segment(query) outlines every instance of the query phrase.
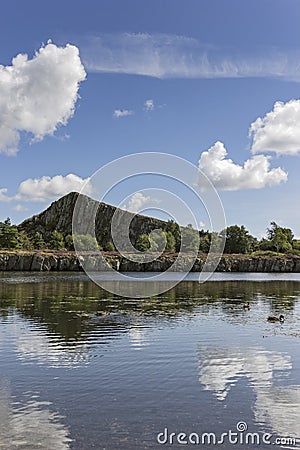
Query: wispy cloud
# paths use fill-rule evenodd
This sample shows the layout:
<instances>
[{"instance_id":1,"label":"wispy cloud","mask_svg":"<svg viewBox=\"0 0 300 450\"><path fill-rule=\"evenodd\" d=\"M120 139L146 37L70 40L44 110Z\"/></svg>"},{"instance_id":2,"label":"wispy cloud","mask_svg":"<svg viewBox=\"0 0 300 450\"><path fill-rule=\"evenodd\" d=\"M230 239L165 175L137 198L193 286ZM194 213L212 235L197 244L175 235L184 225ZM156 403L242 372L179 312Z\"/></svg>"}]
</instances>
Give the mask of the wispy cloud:
<instances>
[{"instance_id":1,"label":"wispy cloud","mask_svg":"<svg viewBox=\"0 0 300 450\"><path fill-rule=\"evenodd\" d=\"M77 42L85 65L89 72L118 73L142 75L160 78L233 78L256 77L270 77L288 80L300 81L300 51L291 51L256 48L238 55L233 48L219 48L201 43L196 39L184 36L161 34L129 33L121 34L106 34L82 38Z\"/></svg>"},{"instance_id":2,"label":"wispy cloud","mask_svg":"<svg viewBox=\"0 0 300 450\"><path fill-rule=\"evenodd\" d=\"M125 109L116 109L115 111L114 109L113 117L118 119L119 118L120 118L133 115L135 113L131 110Z\"/></svg>"}]
</instances>

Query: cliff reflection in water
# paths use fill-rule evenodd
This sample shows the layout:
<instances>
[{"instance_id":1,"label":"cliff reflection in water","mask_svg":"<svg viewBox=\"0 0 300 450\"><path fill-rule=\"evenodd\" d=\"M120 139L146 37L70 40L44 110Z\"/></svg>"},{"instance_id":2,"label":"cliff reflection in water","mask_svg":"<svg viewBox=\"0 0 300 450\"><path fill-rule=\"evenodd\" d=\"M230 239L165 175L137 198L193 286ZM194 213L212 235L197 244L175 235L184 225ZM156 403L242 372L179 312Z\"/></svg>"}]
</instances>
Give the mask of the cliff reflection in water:
<instances>
[{"instance_id":1,"label":"cliff reflection in water","mask_svg":"<svg viewBox=\"0 0 300 450\"><path fill-rule=\"evenodd\" d=\"M209 315L215 312L217 316L222 315L222 319L232 323L264 322L268 314L276 314L283 312L293 318L295 305L300 295L299 283L291 281L255 282L240 281L210 282L201 285L196 282L182 282L173 289L155 297L139 299L120 298L101 289L93 283L79 277L61 278L57 283L54 277L36 277L43 282L14 283L1 283L0 298L0 313L3 320L13 312L24 319L25 323L15 322L17 338L15 344L20 358L27 362L32 358L36 358L42 364L43 357L48 365L77 365L89 363L90 349L95 350L95 345L105 346L122 334L128 333L138 342L139 327L135 324L139 316L146 316L153 319L158 318L172 320L187 315L199 313ZM250 302L251 312L246 314L242 306L246 302ZM283 331L289 332L288 325Z\"/></svg>"}]
</instances>

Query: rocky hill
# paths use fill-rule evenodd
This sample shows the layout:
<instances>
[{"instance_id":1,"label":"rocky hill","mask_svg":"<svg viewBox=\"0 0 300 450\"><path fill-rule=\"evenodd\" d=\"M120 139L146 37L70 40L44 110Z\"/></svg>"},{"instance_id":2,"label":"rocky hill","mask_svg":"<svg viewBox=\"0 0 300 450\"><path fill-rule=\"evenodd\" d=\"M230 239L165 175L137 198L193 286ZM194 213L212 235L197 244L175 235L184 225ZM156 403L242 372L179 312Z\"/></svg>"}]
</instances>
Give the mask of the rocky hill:
<instances>
[{"instance_id":1,"label":"rocky hill","mask_svg":"<svg viewBox=\"0 0 300 450\"><path fill-rule=\"evenodd\" d=\"M37 232L41 233L45 239L55 230L59 232L65 237L72 234L72 221L75 204L79 197L81 205L90 211L94 210L96 215L96 236L99 243L103 243L103 241L111 240L110 231L110 226L112 218L117 208L113 206L100 202L76 192L71 192L53 203L44 211L22 222L17 228L21 231L25 231L28 235L32 235ZM166 229L168 223L161 220L141 215L136 215L127 211L120 210L122 215L122 219L130 221L130 239L134 245L140 234L149 233L156 228ZM82 234L88 233L92 224L87 221L82 224Z\"/></svg>"}]
</instances>

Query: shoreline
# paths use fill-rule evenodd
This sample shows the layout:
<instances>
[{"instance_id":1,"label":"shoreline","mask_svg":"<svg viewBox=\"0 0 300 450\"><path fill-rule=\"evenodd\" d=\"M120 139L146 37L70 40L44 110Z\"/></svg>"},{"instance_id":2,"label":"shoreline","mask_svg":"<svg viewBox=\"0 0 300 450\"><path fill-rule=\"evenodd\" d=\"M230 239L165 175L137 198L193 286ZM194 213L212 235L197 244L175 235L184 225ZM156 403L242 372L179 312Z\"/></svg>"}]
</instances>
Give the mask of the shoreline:
<instances>
[{"instance_id":1,"label":"shoreline","mask_svg":"<svg viewBox=\"0 0 300 450\"><path fill-rule=\"evenodd\" d=\"M143 256L140 257L140 262L135 262L115 252L104 252L107 266L105 265L97 253L89 252L82 252L78 257L76 252L64 251L41 250L29 251L20 251L2 250L0 253L0 272L14 272L18 271L27 272L48 272L52 271L61 272L83 272L82 261L89 270L102 271L106 271L110 268L122 272L163 272L167 270L172 271L183 272L187 270L193 272L201 272L206 259L206 255L199 255L196 259L192 269L188 270L192 256L187 254L183 255L180 259L180 262L176 262L177 254L163 254L151 262L143 263ZM222 256L215 272L251 272L270 273L274 272L279 273L300 273L300 256L292 255L280 255L276 256L237 254L227 254Z\"/></svg>"}]
</instances>

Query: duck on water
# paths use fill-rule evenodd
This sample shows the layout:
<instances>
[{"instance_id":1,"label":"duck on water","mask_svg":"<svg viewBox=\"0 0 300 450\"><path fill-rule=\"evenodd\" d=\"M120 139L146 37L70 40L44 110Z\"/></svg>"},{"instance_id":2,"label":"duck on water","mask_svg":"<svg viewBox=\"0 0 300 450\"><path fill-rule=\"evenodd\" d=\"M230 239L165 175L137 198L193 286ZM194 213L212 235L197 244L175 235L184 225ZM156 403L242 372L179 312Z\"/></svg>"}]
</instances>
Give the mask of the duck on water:
<instances>
[{"instance_id":1,"label":"duck on water","mask_svg":"<svg viewBox=\"0 0 300 450\"><path fill-rule=\"evenodd\" d=\"M275 316L269 316L267 319L268 322L279 322L283 323L284 321L284 316L281 314L279 317Z\"/></svg>"}]
</instances>

